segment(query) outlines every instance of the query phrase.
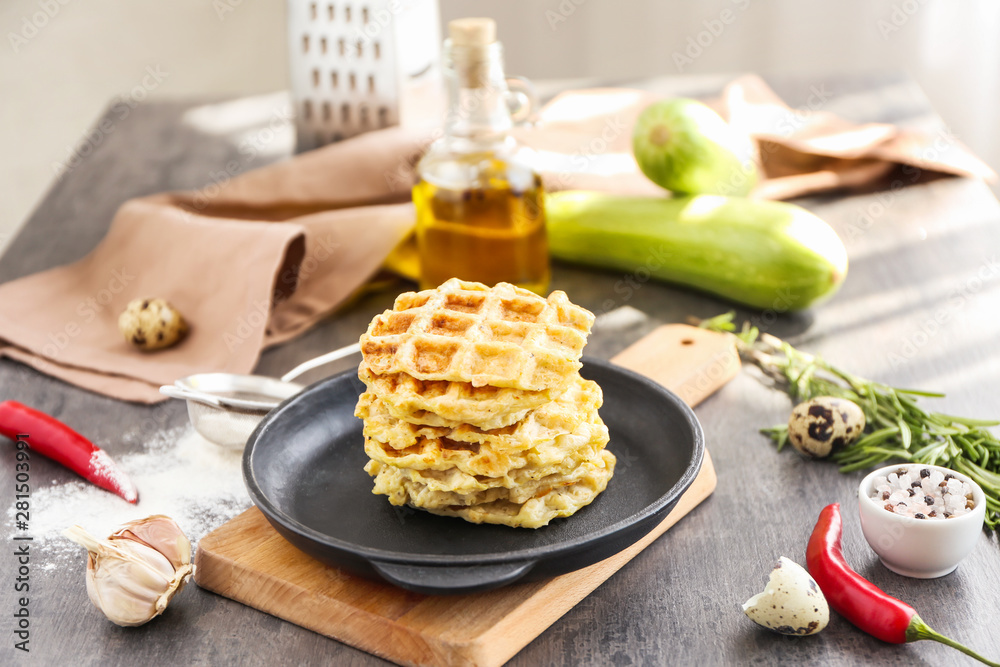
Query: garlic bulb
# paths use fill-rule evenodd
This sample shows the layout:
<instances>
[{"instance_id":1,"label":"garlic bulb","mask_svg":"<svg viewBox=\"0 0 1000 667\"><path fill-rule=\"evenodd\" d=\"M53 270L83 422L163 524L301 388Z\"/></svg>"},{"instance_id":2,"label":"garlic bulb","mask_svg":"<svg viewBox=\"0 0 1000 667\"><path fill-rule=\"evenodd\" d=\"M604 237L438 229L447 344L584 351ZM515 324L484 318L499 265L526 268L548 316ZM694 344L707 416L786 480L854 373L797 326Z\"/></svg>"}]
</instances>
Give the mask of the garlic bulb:
<instances>
[{"instance_id":1,"label":"garlic bulb","mask_svg":"<svg viewBox=\"0 0 1000 667\"><path fill-rule=\"evenodd\" d=\"M95 538L79 526L74 526L63 533L70 539L88 549L86 586L91 601L113 622L122 626L137 626L145 623L164 611L175 594L181 590L193 571L190 542L172 519L162 515L156 515L127 523L105 540Z\"/></svg>"}]
</instances>

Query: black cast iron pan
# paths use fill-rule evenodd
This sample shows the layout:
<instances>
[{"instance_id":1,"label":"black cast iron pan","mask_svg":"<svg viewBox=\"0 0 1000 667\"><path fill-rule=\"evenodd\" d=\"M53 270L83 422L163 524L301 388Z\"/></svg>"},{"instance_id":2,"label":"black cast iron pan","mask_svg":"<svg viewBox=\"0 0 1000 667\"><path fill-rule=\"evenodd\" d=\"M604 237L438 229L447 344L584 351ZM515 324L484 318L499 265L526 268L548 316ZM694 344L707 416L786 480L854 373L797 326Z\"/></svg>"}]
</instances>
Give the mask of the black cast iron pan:
<instances>
[{"instance_id":1,"label":"black cast iron pan","mask_svg":"<svg viewBox=\"0 0 1000 667\"><path fill-rule=\"evenodd\" d=\"M680 398L647 378L607 362L585 359L581 375L601 385L605 401L600 413L610 432L609 448L619 460L606 492L571 517L557 520L538 530L472 524L463 520L390 505L386 497L371 494L372 480L363 469L367 459L363 446L362 422L352 414L363 385L352 370L316 384L282 403L263 420L247 442L242 469L251 498L275 529L299 549L326 563L366 577L380 577L409 590L430 594L478 592L517 581L555 576L593 564L630 546L662 521L696 477L704 454L703 433L694 413Z\"/></svg>"}]
</instances>

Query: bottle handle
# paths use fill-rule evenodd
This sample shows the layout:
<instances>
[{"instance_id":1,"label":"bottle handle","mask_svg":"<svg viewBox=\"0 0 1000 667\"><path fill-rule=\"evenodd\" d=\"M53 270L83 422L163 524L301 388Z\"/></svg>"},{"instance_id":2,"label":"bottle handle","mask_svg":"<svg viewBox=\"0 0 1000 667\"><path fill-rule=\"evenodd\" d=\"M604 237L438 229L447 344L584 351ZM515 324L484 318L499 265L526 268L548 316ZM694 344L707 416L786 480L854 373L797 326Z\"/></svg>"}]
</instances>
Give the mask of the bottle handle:
<instances>
[{"instance_id":1,"label":"bottle handle","mask_svg":"<svg viewBox=\"0 0 1000 667\"><path fill-rule=\"evenodd\" d=\"M506 78L508 90L506 101L512 122L516 125L530 125L534 121L534 117L539 105L537 93L531 81L524 77L516 76Z\"/></svg>"}]
</instances>

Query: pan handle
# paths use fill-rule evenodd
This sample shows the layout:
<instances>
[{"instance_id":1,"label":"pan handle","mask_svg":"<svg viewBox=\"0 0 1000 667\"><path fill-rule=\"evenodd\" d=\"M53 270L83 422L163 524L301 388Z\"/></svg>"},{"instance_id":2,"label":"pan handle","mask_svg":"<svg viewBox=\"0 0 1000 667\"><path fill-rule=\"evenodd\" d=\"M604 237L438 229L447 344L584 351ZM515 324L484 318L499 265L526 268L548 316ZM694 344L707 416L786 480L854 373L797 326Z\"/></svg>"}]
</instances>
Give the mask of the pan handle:
<instances>
[{"instance_id":1,"label":"pan handle","mask_svg":"<svg viewBox=\"0 0 1000 667\"><path fill-rule=\"evenodd\" d=\"M523 577L536 565L536 561L525 561L492 565L448 566L433 566L393 563L371 559L371 564L378 574L390 582L403 588L420 593L433 594L458 594L479 592L515 582Z\"/></svg>"},{"instance_id":2,"label":"pan handle","mask_svg":"<svg viewBox=\"0 0 1000 667\"><path fill-rule=\"evenodd\" d=\"M360 352L360 343L356 343L341 348L304 362L286 373L281 377L281 381L286 382L290 382L306 372L313 369L351 355Z\"/></svg>"}]
</instances>

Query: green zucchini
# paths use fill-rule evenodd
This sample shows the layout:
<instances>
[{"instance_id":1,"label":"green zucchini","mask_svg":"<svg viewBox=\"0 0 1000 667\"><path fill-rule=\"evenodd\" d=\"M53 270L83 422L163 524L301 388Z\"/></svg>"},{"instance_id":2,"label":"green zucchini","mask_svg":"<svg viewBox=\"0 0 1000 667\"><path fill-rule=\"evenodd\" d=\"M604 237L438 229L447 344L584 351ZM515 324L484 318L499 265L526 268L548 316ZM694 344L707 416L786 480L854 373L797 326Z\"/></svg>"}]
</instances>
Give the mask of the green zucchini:
<instances>
[{"instance_id":1,"label":"green zucchini","mask_svg":"<svg viewBox=\"0 0 1000 667\"><path fill-rule=\"evenodd\" d=\"M782 311L803 309L833 294L847 275L847 255L843 244L832 228L809 211L788 203L708 195L673 198L631 197L579 191L550 193L546 198L546 214L551 255L565 261L629 272L640 280L654 278L695 288L752 307Z\"/></svg>"},{"instance_id":2,"label":"green zucchini","mask_svg":"<svg viewBox=\"0 0 1000 667\"><path fill-rule=\"evenodd\" d=\"M668 190L681 195L708 194L743 196L749 193L757 182L757 168L753 160L753 145L749 137L733 129L711 108L696 100L677 98L655 102L647 107L636 121L633 132L633 154L642 172L653 182Z\"/></svg>"}]
</instances>

